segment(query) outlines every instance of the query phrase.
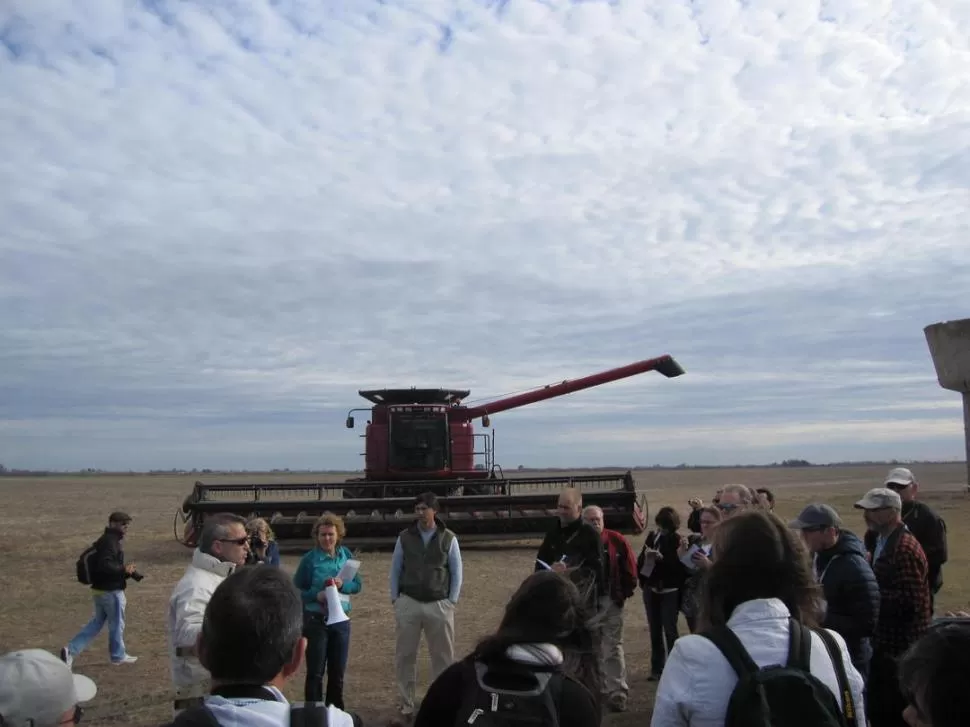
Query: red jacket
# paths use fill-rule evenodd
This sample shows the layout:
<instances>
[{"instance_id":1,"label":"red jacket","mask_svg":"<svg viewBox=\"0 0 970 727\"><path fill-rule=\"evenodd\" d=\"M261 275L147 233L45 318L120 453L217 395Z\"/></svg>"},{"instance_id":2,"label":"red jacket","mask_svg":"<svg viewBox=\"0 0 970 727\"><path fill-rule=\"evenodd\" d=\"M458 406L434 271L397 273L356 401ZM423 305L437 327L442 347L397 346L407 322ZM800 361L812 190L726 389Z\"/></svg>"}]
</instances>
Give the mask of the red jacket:
<instances>
[{"instance_id":1,"label":"red jacket","mask_svg":"<svg viewBox=\"0 0 970 727\"><path fill-rule=\"evenodd\" d=\"M622 606L625 600L631 597L635 592L637 581L636 562L633 552L624 536L619 532L603 528L601 539L604 546L604 563L608 579L608 592L611 598L618 606Z\"/></svg>"}]
</instances>

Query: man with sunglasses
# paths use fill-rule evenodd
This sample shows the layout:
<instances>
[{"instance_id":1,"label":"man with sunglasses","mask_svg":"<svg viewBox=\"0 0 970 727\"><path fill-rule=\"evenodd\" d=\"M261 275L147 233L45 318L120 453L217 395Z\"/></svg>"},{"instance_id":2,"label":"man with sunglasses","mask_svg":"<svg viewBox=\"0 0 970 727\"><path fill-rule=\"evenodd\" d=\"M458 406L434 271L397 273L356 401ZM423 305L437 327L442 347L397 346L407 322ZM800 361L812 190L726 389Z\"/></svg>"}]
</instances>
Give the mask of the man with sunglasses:
<instances>
[{"instance_id":1,"label":"man with sunglasses","mask_svg":"<svg viewBox=\"0 0 970 727\"><path fill-rule=\"evenodd\" d=\"M928 566L927 578L930 591L930 600L931 614L935 605L935 596L943 585L942 567L948 559L946 526L945 521L927 504L917 501L919 485L910 468L893 468L887 475L884 486L900 495L902 506L901 514L903 522L920 544L925 554ZM866 544L869 549L873 551L875 540L875 533L867 533Z\"/></svg>"},{"instance_id":2,"label":"man with sunglasses","mask_svg":"<svg viewBox=\"0 0 970 727\"><path fill-rule=\"evenodd\" d=\"M716 506L722 513L722 518L729 518L737 514L744 509L753 507L756 502L756 495L750 488L742 484L727 484L719 491Z\"/></svg>"},{"instance_id":3,"label":"man with sunglasses","mask_svg":"<svg viewBox=\"0 0 970 727\"><path fill-rule=\"evenodd\" d=\"M88 677L72 673L70 668L61 660L45 650L37 649L26 649L7 653L0 657L0 723L5 727L57 727L79 723L83 712L80 705L93 699L97 691L95 683Z\"/></svg>"},{"instance_id":4,"label":"man with sunglasses","mask_svg":"<svg viewBox=\"0 0 970 727\"><path fill-rule=\"evenodd\" d=\"M246 520L234 514L222 513L208 517L204 523L197 547L193 553L191 562L170 597L168 616L168 638L170 658L170 671L175 691L174 707L175 713L200 702L209 689L209 674L199 661L195 645L201 631L206 608L213 593L223 580L237 568L245 564L249 553L249 536L245 528Z\"/></svg>"}]
</instances>

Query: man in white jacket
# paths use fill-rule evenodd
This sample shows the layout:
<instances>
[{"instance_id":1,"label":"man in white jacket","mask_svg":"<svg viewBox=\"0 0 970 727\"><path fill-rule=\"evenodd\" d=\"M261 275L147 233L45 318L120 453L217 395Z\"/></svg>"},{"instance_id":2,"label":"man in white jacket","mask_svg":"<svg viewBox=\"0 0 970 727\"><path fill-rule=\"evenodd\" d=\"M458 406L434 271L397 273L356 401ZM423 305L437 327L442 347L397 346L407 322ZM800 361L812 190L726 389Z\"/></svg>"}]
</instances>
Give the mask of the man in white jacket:
<instances>
[{"instance_id":1,"label":"man in white jacket","mask_svg":"<svg viewBox=\"0 0 970 727\"><path fill-rule=\"evenodd\" d=\"M211 675L211 689L202 704L181 712L168 727L199 727L217 724L221 727L289 727L295 724L325 727L362 727L359 718L334 706L318 702L289 704L282 692L285 683L298 672L305 656L306 640L302 635L303 607L301 596L288 574L281 569L258 567L240 568L223 581L212 595L206 610L197 646L200 661Z\"/></svg>"},{"instance_id":2,"label":"man in white jacket","mask_svg":"<svg viewBox=\"0 0 970 727\"><path fill-rule=\"evenodd\" d=\"M202 627L205 610L214 591L235 568L245 563L249 550L249 538L245 528L245 518L231 514L216 514L205 520L197 549L193 553L191 562L182 578L175 587L169 602L168 619L168 638L171 677L175 691L174 704L175 712L200 702L209 687L209 675L196 656L196 644Z\"/></svg>"}]
</instances>

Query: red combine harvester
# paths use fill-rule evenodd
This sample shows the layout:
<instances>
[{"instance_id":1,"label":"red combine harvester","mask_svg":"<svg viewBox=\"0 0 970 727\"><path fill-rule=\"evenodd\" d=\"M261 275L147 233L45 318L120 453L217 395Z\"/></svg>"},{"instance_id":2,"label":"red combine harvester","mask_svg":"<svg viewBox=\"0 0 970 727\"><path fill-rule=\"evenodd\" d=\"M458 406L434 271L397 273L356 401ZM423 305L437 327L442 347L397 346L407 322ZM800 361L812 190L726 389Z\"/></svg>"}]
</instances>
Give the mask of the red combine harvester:
<instances>
[{"instance_id":1,"label":"red combine harvester","mask_svg":"<svg viewBox=\"0 0 970 727\"><path fill-rule=\"evenodd\" d=\"M355 411L370 411L365 433L365 477L342 482L249 484L205 484L198 481L176 516L176 539L193 548L206 515L228 511L248 517L264 517L269 521L279 541L308 540L314 519L328 511L344 517L349 544L389 544L413 519L413 499L419 492L434 491L439 497L441 518L465 541L533 538L544 535L556 510L559 490L570 485L582 489L584 505L598 504L604 511L605 527L633 535L643 531L647 517L646 495L637 489L631 472L557 477L506 477L494 460L494 433L475 433L472 421L480 417L484 428L490 427L490 415L654 370L671 379L685 372L671 356L665 355L474 406L463 405L469 390L435 389L385 389L358 392L374 406L350 411L345 426L353 428Z\"/></svg>"}]
</instances>

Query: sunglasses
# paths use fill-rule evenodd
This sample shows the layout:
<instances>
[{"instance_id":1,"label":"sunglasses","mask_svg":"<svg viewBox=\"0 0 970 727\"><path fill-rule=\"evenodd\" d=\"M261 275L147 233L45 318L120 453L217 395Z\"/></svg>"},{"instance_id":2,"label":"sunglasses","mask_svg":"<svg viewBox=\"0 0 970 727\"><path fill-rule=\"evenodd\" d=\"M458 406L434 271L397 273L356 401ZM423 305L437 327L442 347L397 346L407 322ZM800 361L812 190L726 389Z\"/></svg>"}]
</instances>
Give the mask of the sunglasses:
<instances>
[{"instance_id":1,"label":"sunglasses","mask_svg":"<svg viewBox=\"0 0 970 727\"><path fill-rule=\"evenodd\" d=\"M221 542L230 543L235 544L241 546L246 544L249 540L249 536L245 536L240 538L234 539L217 539Z\"/></svg>"},{"instance_id":2,"label":"sunglasses","mask_svg":"<svg viewBox=\"0 0 970 727\"><path fill-rule=\"evenodd\" d=\"M729 504L722 504L720 503L715 506L720 510L725 511L730 511L736 509L741 506L737 504L727 503Z\"/></svg>"}]
</instances>

